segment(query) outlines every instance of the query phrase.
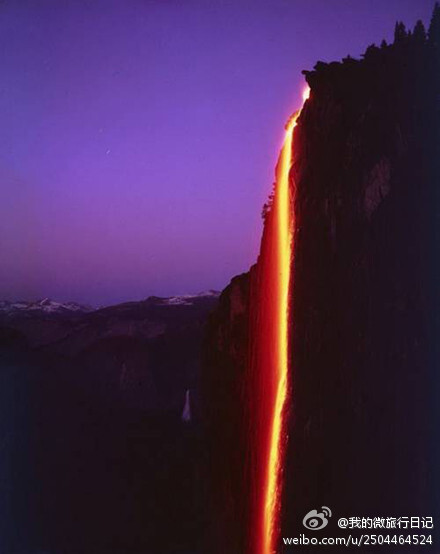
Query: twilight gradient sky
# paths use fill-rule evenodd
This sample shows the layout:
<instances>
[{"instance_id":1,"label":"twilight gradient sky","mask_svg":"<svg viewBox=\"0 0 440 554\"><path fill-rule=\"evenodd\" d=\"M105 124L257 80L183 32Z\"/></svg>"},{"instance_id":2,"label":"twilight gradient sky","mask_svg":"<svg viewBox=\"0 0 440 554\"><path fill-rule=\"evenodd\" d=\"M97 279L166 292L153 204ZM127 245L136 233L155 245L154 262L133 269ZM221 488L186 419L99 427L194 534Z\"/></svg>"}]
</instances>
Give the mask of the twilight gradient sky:
<instances>
[{"instance_id":1,"label":"twilight gradient sky","mask_svg":"<svg viewBox=\"0 0 440 554\"><path fill-rule=\"evenodd\" d=\"M48 297L99 304L225 287L232 275L245 271L255 261L261 233L261 207L270 191L285 120L299 106L302 83L301 69L310 69L318 59L328 61L362 53L368 44L391 38L396 18L412 26L419 17L427 24L435 0L3 0L0 4L0 299Z\"/></svg>"}]
</instances>

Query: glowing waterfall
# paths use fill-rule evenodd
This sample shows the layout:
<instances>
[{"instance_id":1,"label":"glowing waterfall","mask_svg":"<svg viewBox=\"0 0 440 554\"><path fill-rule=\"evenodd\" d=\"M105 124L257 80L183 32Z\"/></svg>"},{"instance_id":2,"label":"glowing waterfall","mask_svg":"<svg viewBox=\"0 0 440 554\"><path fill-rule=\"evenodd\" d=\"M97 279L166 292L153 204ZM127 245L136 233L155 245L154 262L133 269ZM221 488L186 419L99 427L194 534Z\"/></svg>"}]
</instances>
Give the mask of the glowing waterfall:
<instances>
[{"instance_id":1,"label":"glowing waterfall","mask_svg":"<svg viewBox=\"0 0 440 554\"><path fill-rule=\"evenodd\" d=\"M259 394L264 400L261 407L263 424L259 456L263 458L259 464L262 472L260 479L262 489L258 495L260 506L258 510L261 518L256 548L258 554L275 554L277 545L282 486L282 469L286 444L285 415L286 402L289 392L289 362L291 358L289 350L289 322L290 291L294 244L294 216L293 201L294 191L291 190L289 176L292 164L292 150L294 129L301 110L298 110L287 124L285 137L277 167L276 184L269 224L271 228L268 233L267 259L262 263L262 273L261 286L265 289L261 294L263 308L260 312L260 330L258 335L263 344L260 348L261 358L258 369L266 375L260 378L260 389ZM309 88L303 93L303 102L308 98Z\"/></svg>"}]
</instances>

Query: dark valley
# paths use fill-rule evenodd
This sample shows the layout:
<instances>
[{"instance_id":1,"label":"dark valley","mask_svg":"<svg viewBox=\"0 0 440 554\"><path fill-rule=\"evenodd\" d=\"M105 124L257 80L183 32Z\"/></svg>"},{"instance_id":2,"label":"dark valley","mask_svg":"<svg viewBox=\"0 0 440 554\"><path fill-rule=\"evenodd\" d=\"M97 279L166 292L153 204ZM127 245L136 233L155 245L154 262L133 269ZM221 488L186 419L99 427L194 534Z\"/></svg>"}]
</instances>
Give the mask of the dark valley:
<instances>
[{"instance_id":1,"label":"dark valley","mask_svg":"<svg viewBox=\"0 0 440 554\"><path fill-rule=\"evenodd\" d=\"M2 440L0 459L1 498L0 549L2 553L110 553L151 551L153 547L163 552L196 552L204 514L206 472L199 411L201 347L205 321L218 302L218 293L210 291L196 296L155 298L96 309L71 303L63 304L51 301L0 303L0 395Z\"/></svg>"}]
</instances>

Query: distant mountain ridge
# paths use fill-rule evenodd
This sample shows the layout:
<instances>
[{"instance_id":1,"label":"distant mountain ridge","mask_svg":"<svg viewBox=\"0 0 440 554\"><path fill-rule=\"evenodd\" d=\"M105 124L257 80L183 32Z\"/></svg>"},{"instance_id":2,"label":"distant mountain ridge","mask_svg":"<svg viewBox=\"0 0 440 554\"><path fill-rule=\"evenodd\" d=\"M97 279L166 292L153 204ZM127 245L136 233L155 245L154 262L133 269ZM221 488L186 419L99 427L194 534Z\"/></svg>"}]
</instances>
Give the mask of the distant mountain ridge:
<instances>
[{"instance_id":1,"label":"distant mountain ridge","mask_svg":"<svg viewBox=\"0 0 440 554\"><path fill-rule=\"evenodd\" d=\"M75 355L99 340L110 339L114 337L130 337L134 339L151 341L170 332L174 333L180 327L192 326L204 320L209 312L217 303L220 292L209 290L200 293L166 297L152 296L140 301L132 301L96 308L74 302L60 302L49 299L34 301L0 301L0 338L5 335L7 344L10 340L10 331L18 332L31 348L39 348L69 355Z\"/></svg>"},{"instance_id":2,"label":"distant mountain ridge","mask_svg":"<svg viewBox=\"0 0 440 554\"><path fill-rule=\"evenodd\" d=\"M45 298L40 300L17 300L13 301L3 300L0 301L0 313L15 315L30 313L51 314L60 314L87 313L117 306L130 305L146 302L158 305L193 305L196 300L202 298L216 298L220 295L219 291L211 289L195 294L188 294L166 297L150 296L144 300L127 302L106 306L101 306L96 308L90 305L78 303L73 301L63 302L55 301L49 298Z\"/></svg>"}]
</instances>

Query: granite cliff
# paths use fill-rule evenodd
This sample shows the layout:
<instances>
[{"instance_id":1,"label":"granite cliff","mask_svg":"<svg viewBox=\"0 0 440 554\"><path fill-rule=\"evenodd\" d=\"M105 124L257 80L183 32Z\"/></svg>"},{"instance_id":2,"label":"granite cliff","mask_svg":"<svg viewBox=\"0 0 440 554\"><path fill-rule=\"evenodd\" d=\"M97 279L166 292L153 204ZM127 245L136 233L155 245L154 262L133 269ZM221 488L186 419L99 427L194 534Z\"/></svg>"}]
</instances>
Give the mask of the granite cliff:
<instances>
[{"instance_id":1,"label":"granite cliff","mask_svg":"<svg viewBox=\"0 0 440 554\"><path fill-rule=\"evenodd\" d=\"M328 505L336 516L434 515L438 501L435 471L437 460L435 421L439 421L435 398L438 394L436 335L439 302L438 275L440 120L440 8L436 6L428 34L420 22L408 33L402 23L396 25L394 44L371 45L359 61L350 57L335 63L318 62L313 71L303 71L311 90L295 131L291 177L296 185L295 261L291 303L292 345L288 451L284 469L282 536L296 536L305 531L301 520L310 509ZM207 398L214 398L222 410L206 409L206 424L211 441L209 464L212 472L213 488L214 552L244 553L253 530L248 517L254 459L249 459L249 410L257 409L247 392L252 320L256 267L233 281L223 293L206 342L205 383Z\"/></svg>"}]
</instances>

